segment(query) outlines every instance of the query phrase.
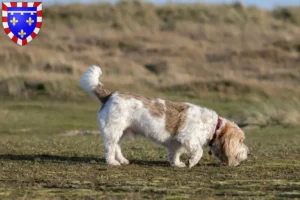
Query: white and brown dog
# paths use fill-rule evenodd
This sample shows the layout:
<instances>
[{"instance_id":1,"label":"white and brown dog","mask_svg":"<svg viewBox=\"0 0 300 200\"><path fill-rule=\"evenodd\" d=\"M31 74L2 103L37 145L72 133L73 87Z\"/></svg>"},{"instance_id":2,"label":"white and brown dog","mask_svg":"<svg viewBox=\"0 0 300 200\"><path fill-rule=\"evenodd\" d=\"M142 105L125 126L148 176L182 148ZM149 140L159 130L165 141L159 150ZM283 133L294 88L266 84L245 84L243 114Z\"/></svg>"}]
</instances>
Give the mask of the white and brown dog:
<instances>
[{"instance_id":1,"label":"white and brown dog","mask_svg":"<svg viewBox=\"0 0 300 200\"><path fill-rule=\"evenodd\" d=\"M206 145L210 146L210 151L224 163L230 166L237 166L241 161L246 160L250 153L247 146L243 143L245 138L244 133L236 124L218 116L217 113L209 109L188 103L178 103L165 100L144 97L128 93L116 92L111 92L103 88L103 84L99 82L99 78L102 73L101 69L96 66L91 66L82 76L79 83L80 87L99 99L104 104L98 114L98 120L101 132L104 137L105 156L107 164L112 165L129 164L129 162L123 155L121 151L120 142L123 137L129 133L136 135L142 135L168 148L168 160L172 166L185 167L185 163L181 162L180 157L184 152L190 154L189 165L190 168L197 164L203 155L203 149Z\"/></svg>"}]
</instances>

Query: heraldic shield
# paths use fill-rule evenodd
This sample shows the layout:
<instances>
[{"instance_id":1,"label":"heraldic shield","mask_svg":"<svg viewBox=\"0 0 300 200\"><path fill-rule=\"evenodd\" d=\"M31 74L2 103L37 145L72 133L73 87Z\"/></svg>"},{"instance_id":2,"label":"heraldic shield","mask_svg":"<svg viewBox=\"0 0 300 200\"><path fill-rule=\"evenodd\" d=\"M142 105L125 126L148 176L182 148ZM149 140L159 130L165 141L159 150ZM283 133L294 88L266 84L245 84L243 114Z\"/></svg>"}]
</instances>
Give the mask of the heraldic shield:
<instances>
[{"instance_id":1,"label":"heraldic shield","mask_svg":"<svg viewBox=\"0 0 300 200\"><path fill-rule=\"evenodd\" d=\"M11 38L11 40L20 45L23 46L27 44L35 38L39 32L42 26L42 2L2 2L2 21L5 33Z\"/></svg>"}]
</instances>

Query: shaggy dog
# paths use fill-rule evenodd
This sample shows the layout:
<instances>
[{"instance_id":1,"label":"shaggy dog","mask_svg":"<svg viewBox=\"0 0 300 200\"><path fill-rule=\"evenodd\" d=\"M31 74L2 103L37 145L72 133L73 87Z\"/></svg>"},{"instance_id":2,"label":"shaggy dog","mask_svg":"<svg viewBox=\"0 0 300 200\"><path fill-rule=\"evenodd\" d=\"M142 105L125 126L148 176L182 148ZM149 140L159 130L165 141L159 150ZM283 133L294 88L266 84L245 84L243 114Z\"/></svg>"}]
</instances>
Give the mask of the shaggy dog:
<instances>
[{"instance_id":1,"label":"shaggy dog","mask_svg":"<svg viewBox=\"0 0 300 200\"><path fill-rule=\"evenodd\" d=\"M96 66L92 66L83 74L80 80L80 87L99 99L103 105L98 114L98 120L101 132L104 137L105 158L108 165L112 165L129 164L129 162L123 155L121 150L120 143L123 137L128 134L141 135L150 139L166 147L168 151L168 159L171 166L182 167L187 166L180 160L180 156L184 153L189 153L189 168L195 166L200 160L203 154L203 148L208 145L210 148L210 152L220 159L223 163L229 166L237 166L242 161L246 160L250 153L247 146L243 143L245 138L244 133L236 124L224 118L219 117L215 111L189 103L179 103L161 99L150 98L128 93L118 92L111 92L104 88L103 84L99 82L99 78L102 73L101 69Z\"/></svg>"}]
</instances>

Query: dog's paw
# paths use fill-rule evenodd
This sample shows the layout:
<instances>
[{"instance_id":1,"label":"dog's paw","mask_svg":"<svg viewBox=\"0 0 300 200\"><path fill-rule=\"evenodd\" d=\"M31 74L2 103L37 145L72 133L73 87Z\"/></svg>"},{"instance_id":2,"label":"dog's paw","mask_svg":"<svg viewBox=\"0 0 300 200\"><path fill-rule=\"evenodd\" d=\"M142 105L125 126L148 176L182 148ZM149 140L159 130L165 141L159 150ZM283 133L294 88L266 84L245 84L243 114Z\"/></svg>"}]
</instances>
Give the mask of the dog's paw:
<instances>
[{"instance_id":1,"label":"dog's paw","mask_svg":"<svg viewBox=\"0 0 300 200\"><path fill-rule=\"evenodd\" d=\"M177 163L172 165L174 167L176 167L182 168L186 167L186 164L182 162Z\"/></svg>"},{"instance_id":2,"label":"dog's paw","mask_svg":"<svg viewBox=\"0 0 300 200\"><path fill-rule=\"evenodd\" d=\"M116 161L118 160L115 160L107 162L108 165L113 166L120 166L121 165L120 162Z\"/></svg>"},{"instance_id":3,"label":"dog's paw","mask_svg":"<svg viewBox=\"0 0 300 200\"><path fill-rule=\"evenodd\" d=\"M189 167L190 169L196 165L197 163L198 162L193 162L195 161L190 159L189 162Z\"/></svg>"},{"instance_id":4,"label":"dog's paw","mask_svg":"<svg viewBox=\"0 0 300 200\"><path fill-rule=\"evenodd\" d=\"M128 165L130 162L126 159L125 158L119 161L119 162L124 165Z\"/></svg>"}]
</instances>

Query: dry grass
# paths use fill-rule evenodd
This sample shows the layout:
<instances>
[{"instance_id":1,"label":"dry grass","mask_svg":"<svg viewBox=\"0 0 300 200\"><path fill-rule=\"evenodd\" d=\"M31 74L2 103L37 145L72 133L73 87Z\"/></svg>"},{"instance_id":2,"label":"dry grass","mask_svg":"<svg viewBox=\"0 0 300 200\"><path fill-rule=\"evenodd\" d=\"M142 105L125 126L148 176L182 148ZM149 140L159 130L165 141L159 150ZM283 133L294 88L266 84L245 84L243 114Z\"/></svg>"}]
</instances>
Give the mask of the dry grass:
<instances>
[{"instance_id":1,"label":"dry grass","mask_svg":"<svg viewBox=\"0 0 300 200\"><path fill-rule=\"evenodd\" d=\"M270 126L281 125L285 127L292 126L300 126L300 120L299 103L281 104L269 104L263 103L258 105L254 108L250 109L243 109L238 113L232 113L230 117L242 126L254 126L265 127Z\"/></svg>"},{"instance_id":2,"label":"dry grass","mask_svg":"<svg viewBox=\"0 0 300 200\"><path fill-rule=\"evenodd\" d=\"M294 87L299 83L300 73L297 66L300 60L299 53L299 8L284 8L271 11L265 11L258 8L246 8L240 4L211 6L203 4L183 5L172 4L161 6L138 2L121 1L115 5L104 3L85 5L78 4L48 7L44 9L44 21L42 31L35 40L25 47L20 47L10 41L3 32L0 36L0 86L1 98L7 97L30 98L38 96L49 96L53 98L77 99L84 95L77 89L77 81L80 74L88 65L97 64L103 67L104 75L102 79L109 89L130 90L144 94L155 95L158 91L163 92L184 89L183 94L204 98L216 95L221 98L228 97L237 99L249 93L248 98L252 99L263 98L285 98L291 94L298 97L300 93L299 87Z\"/></svg>"}]
</instances>

